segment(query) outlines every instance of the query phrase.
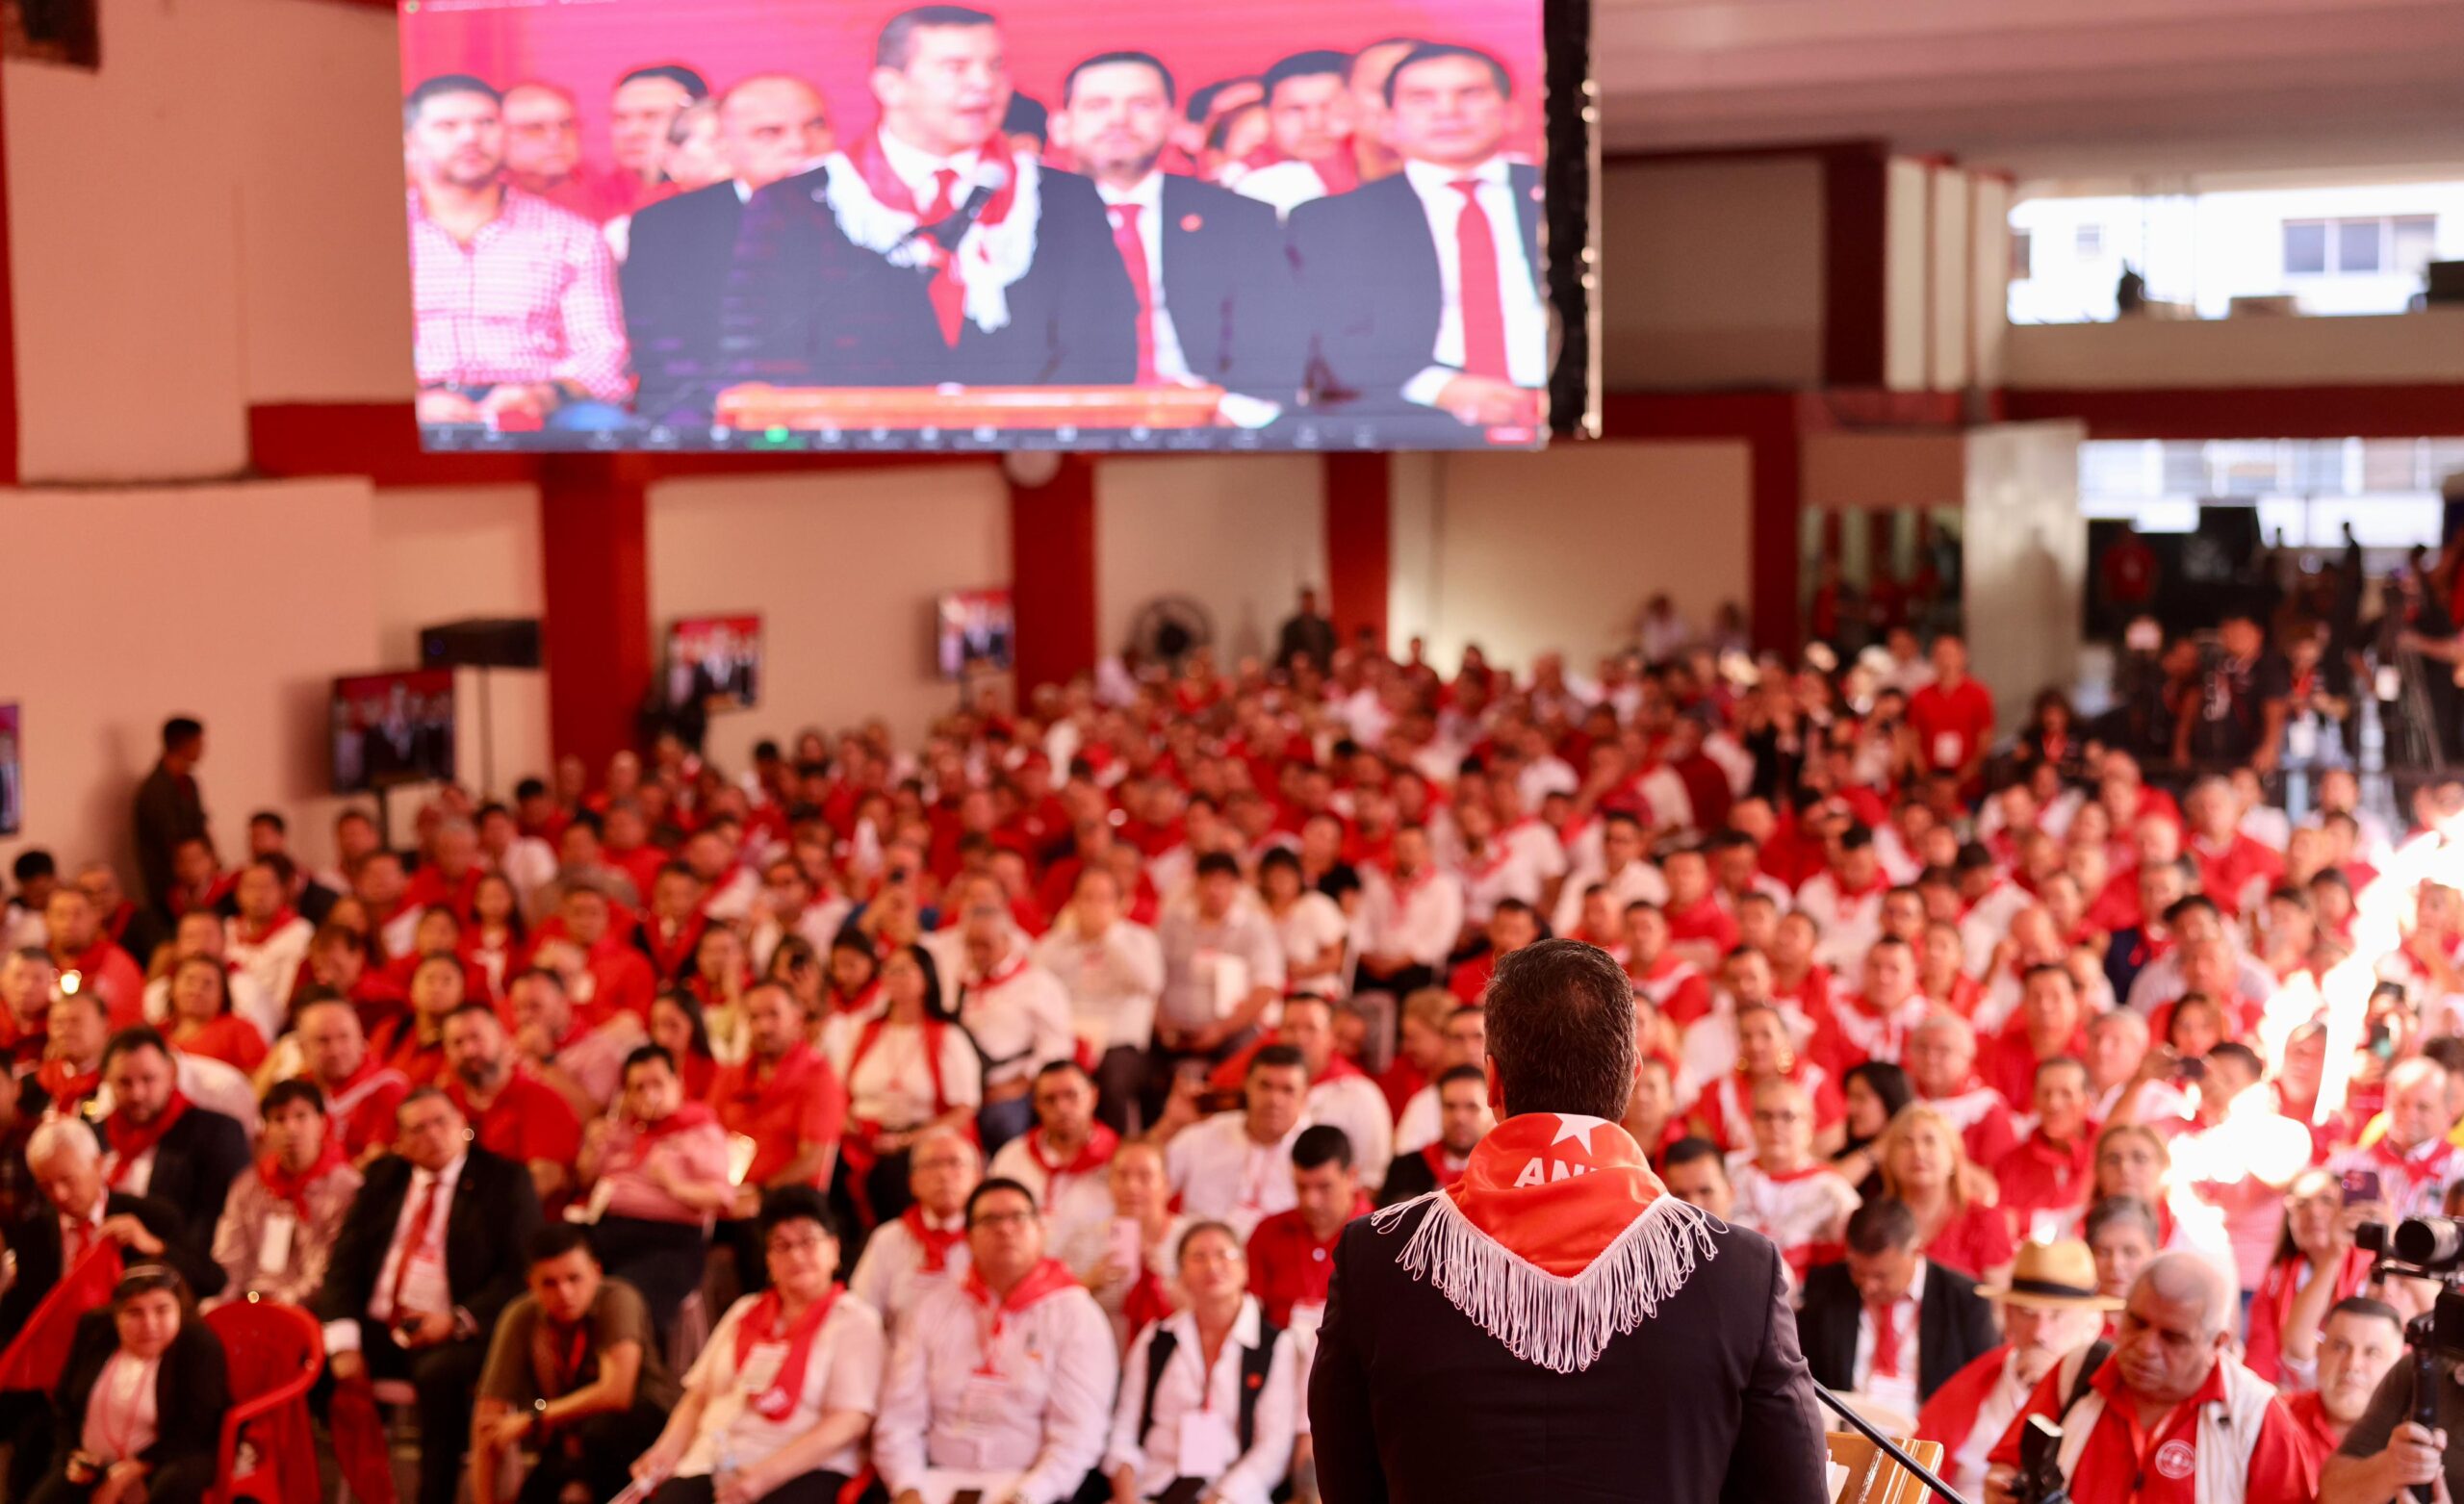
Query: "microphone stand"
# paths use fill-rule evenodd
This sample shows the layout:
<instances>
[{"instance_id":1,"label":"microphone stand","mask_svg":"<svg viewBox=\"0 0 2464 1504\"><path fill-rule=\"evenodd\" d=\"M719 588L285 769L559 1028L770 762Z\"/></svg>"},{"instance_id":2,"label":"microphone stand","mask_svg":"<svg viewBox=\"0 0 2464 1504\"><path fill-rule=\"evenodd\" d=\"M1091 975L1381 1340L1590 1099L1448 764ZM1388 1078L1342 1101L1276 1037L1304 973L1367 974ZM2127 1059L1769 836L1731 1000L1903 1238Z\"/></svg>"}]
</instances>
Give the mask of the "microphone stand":
<instances>
[{"instance_id":1,"label":"microphone stand","mask_svg":"<svg viewBox=\"0 0 2464 1504\"><path fill-rule=\"evenodd\" d=\"M1872 1442L1931 1489L1934 1493L1948 1504L1969 1504L1966 1500L1897 1444L1886 1437L1873 1425L1836 1394L1817 1381L1812 1381L1817 1397L1825 1406L1850 1424L1851 1428Z\"/></svg>"}]
</instances>

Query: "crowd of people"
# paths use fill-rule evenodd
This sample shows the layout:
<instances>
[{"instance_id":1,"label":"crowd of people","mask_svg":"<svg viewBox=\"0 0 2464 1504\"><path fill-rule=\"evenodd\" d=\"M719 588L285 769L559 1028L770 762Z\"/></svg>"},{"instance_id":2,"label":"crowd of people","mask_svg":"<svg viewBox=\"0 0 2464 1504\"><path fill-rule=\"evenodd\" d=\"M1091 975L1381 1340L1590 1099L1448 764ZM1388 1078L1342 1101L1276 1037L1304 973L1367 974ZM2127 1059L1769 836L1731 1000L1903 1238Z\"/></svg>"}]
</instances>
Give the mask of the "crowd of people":
<instances>
[{"instance_id":1,"label":"crowd of people","mask_svg":"<svg viewBox=\"0 0 2464 1504\"><path fill-rule=\"evenodd\" d=\"M2410 1424L2403 1327L2435 1287L2374 1270L2356 1229L2451 1209L2464 1157L2464 777L2428 783L2401 832L2331 771L2296 823L2246 770L2186 781L2040 714L2010 752L1957 636L1825 669L1766 654L1749 675L1684 642L1578 675L1553 654L1513 674L1468 649L1453 675L1353 642L1304 611L1276 667L1191 657L1137 681L1039 688L1017 711L955 714L910 747L877 725L758 746L740 771L661 743L521 783L507 804L439 788L401 849L357 807L334 820L330 866L303 861L274 810L228 830L202 797L206 727L176 718L133 806L141 895L106 864L23 851L0 926L0 1214L14 1276L0 1303L0 1406L16 1498L185 1504L209 1484L222 1391L200 1305L261 1298L312 1313L328 1354L314 1402L354 1499L396 1496L383 1391L412 1396L423 1504L649 1491L657 1504L886 1498L1264 1500L1318 1497L1306 1390L1340 1236L1353 1218L1456 1188L1496 1107L1481 999L1501 960L1554 935L1604 951L1631 982L1638 1064L1621 1124L1670 1193L1779 1246L1812 1376L1946 1450L1945 1474L1972 1497L2007 1500L2021 1417L2062 1415L2075 1500L2380 1501L2439 1474L2444 1436Z\"/></svg>"},{"instance_id":2,"label":"crowd of people","mask_svg":"<svg viewBox=\"0 0 2464 1504\"><path fill-rule=\"evenodd\" d=\"M1532 110L1504 61L1446 39L1386 38L1356 53L1298 49L1261 74L1193 84L1142 50L1096 52L1073 66L1049 108L1014 90L997 18L961 6L903 10L881 28L870 79L879 122L843 141L820 89L792 71L759 71L715 93L701 70L676 63L642 65L614 83L607 166L584 150L576 95L561 83L445 72L418 80L403 101L421 421L519 429L709 428L722 390L749 381L791 388L973 385L1175 386L1220 390L1208 421L1253 431L1298 420L1303 409L1485 427L1535 424L1550 354L1537 166L1508 148Z\"/></svg>"}]
</instances>

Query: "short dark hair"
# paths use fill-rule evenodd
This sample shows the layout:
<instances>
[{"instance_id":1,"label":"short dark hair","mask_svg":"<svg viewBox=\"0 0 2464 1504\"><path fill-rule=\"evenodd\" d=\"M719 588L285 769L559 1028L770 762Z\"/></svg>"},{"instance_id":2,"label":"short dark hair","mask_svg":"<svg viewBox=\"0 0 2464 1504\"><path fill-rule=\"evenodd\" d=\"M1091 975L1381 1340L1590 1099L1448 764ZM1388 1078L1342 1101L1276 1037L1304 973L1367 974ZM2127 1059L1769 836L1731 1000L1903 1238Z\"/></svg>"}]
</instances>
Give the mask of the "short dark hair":
<instances>
[{"instance_id":1,"label":"short dark hair","mask_svg":"<svg viewBox=\"0 0 2464 1504\"><path fill-rule=\"evenodd\" d=\"M2220 1058L2229 1059L2249 1072L2254 1080L2266 1076L2266 1067L2257 1053L2246 1045L2234 1040L2224 1040L2211 1048L2205 1058L2212 1062Z\"/></svg>"},{"instance_id":2,"label":"short dark hair","mask_svg":"<svg viewBox=\"0 0 2464 1504\"><path fill-rule=\"evenodd\" d=\"M12 864L13 879L21 885L39 879L57 877L56 861L49 852L41 849L30 849L19 854Z\"/></svg>"},{"instance_id":3,"label":"short dark hair","mask_svg":"<svg viewBox=\"0 0 2464 1504\"><path fill-rule=\"evenodd\" d=\"M1065 76L1063 98L1065 107L1073 100L1075 84L1081 73L1094 67L1122 64L1135 64L1151 68L1161 78L1168 105L1177 101L1177 85L1172 74L1160 59L1150 53L1135 50L1118 50L1097 54L1075 64Z\"/></svg>"},{"instance_id":4,"label":"short dark hair","mask_svg":"<svg viewBox=\"0 0 2464 1504\"><path fill-rule=\"evenodd\" d=\"M167 751L175 751L202 737L204 727L200 721L192 717L181 715L166 719L161 728L162 747Z\"/></svg>"},{"instance_id":5,"label":"short dark hair","mask_svg":"<svg viewBox=\"0 0 2464 1504\"><path fill-rule=\"evenodd\" d=\"M547 1224L530 1236L526 1247L526 1262L532 1266L562 1258L579 1250L590 1257L595 1264L598 1261L591 1243L588 1227L581 1224L559 1221Z\"/></svg>"},{"instance_id":6,"label":"short dark hair","mask_svg":"<svg viewBox=\"0 0 2464 1504\"><path fill-rule=\"evenodd\" d=\"M1915 1247L1920 1230L1912 1211L1897 1197L1882 1196L1867 1201L1858 1208L1846 1224L1845 1240L1848 1251L1866 1256Z\"/></svg>"},{"instance_id":7,"label":"short dark hair","mask_svg":"<svg viewBox=\"0 0 2464 1504\"><path fill-rule=\"evenodd\" d=\"M1020 1182L1007 1177L993 1177L981 1182L968 1196L964 1211L965 1227L971 1229L975 1226L978 1205L988 1193L1014 1193L1024 1199L1032 1210L1039 1205L1036 1195Z\"/></svg>"},{"instance_id":8,"label":"short dark hair","mask_svg":"<svg viewBox=\"0 0 2464 1504\"><path fill-rule=\"evenodd\" d=\"M1330 74L1348 81L1351 59L1349 54L1328 49L1312 49L1290 55L1272 64L1264 75L1265 99L1270 105L1280 84L1295 78Z\"/></svg>"},{"instance_id":9,"label":"short dark hair","mask_svg":"<svg viewBox=\"0 0 2464 1504\"><path fill-rule=\"evenodd\" d=\"M1678 1140L1665 1151L1661 1162L1664 1169L1706 1160L1710 1160L1719 1170L1724 1184L1728 1179L1728 1170L1725 1159L1719 1147L1707 1138L1696 1135L1688 1135Z\"/></svg>"},{"instance_id":10,"label":"short dark hair","mask_svg":"<svg viewBox=\"0 0 2464 1504\"><path fill-rule=\"evenodd\" d=\"M295 1103L304 1104L321 1115L326 1111L325 1097L317 1084L305 1079L294 1078L278 1082L269 1088L261 1102L261 1114L269 1118L278 1109Z\"/></svg>"},{"instance_id":11,"label":"short dark hair","mask_svg":"<svg viewBox=\"0 0 2464 1504\"><path fill-rule=\"evenodd\" d=\"M1507 1113L1545 1111L1588 1115L1613 1122L1623 1119L1635 1073L1633 981L1606 952L1578 941L1552 938L1502 957L1485 993L1488 1056L1496 1064Z\"/></svg>"},{"instance_id":12,"label":"short dark hair","mask_svg":"<svg viewBox=\"0 0 2464 1504\"><path fill-rule=\"evenodd\" d=\"M514 798L517 803L537 797L545 797L549 791L544 780L535 777L526 777L517 781L514 787Z\"/></svg>"},{"instance_id":13,"label":"short dark hair","mask_svg":"<svg viewBox=\"0 0 2464 1504\"><path fill-rule=\"evenodd\" d=\"M675 83L684 89L692 100L698 101L707 98L710 92L709 87L703 75L689 66L674 64L663 64L637 67L624 74L617 82L617 89L637 80L659 79Z\"/></svg>"},{"instance_id":14,"label":"short dark hair","mask_svg":"<svg viewBox=\"0 0 2464 1504\"><path fill-rule=\"evenodd\" d=\"M1245 1073L1245 1079L1253 1076L1262 1069L1295 1069L1306 1072L1306 1058L1296 1045L1277 1042L1264 1045L1252 1057Z\"/></svg>"},{"instance_id":15,"label":"short dark hair","mask_svg":"<svg viewBox=\"0 0 2464 1504\"><path fill-rule=\"evenodd\" d=\"M265 826L279 833L287 834L288 828L286 818L277 811L270 809L261 809L251 814L249 821L250 827Z\"/></svg>"},{"instance_id":16,"label":"short dark hair","mask_svg":"<svg viewBox=\"0 0 2464 1504\"><path fill-rule=\"evenodd\" d=\"M1483 64L1489 71L1502 96L1510 99L1513 95L1512 80L1503 63L1493 55L1479 49L1452 43L1421 42L1398 61L1389 73L1383 87L1384 97L1389 107L1395 102L1398 82L1405 69L1417 64L1448 58L1466 58Z\"/></svg>"},{"instance_id":17,"label":"short dark hair","mask_svg":"<svg viewBox=\"0 0 2464 1504\"><path fill-rule=\"evenodd\" d=\"M2384 1301L2365 1296L2356 1295L2344 1298L2333 1305L2322 1319L2323 1329L2325 1320L2341 1314L2388 1321L2401 1333L2405 1320L2393 1306Z\"/></svg>"},{"instance_id":18,"label":"short dark hair","mask_svg":"<svg viewBox=\"0 0 2464 1504\"><path fill-rule=\"evenodd\" d=\"M771 1188L763 1192L757 1226L758 1237L765 1245L770 1235L779 1227L792 1221L812 1221L835 1241L840 1236L838 1222L823 1193L810 1185L787 1185Z\"/></svg>"},{"instance_id":19,"label":"short dark hair","mask_svg":"<svg viewBox=\"0 0 2464 1504\"><path fill-rule=\"evenodd\" d=\"M435 98L457 94L471 94L482 96L500 106L503 95L491 85L476 76L463 73L447 73L429 77L413 88L403 100L403 126L406 131L416 124L425 104ZM178 717L165 723L164 743L166 750L174 750L201 732L202 727L192 719Z\"/></svg>"},{"instance_id":20,"label":"short dark hair","mask_svg":"<svg viewBox=\"0 0 2464 1504\"><path fill-rule=\"evenodd\" d=\"M1293 1166L1298 1170L1314 1170L1332 1162L1348 1170L1353 1167L1355 1160L1349 1137L1341 1128L1321 1124L1304 1129L1296 1138L1292 1152Z\"/></svg>"},{"instance_id":21,"label":"short dark hair","mask_svg":"<svg viewBox=\"0 0 2464 1504\"><path fill-rule=\"evenodd\" d=\"M672 1053L662 1046L654 1043L648 1043L636 1047L626 1056L620 1070L620 1083L629 1077L636 1066L654 1062L664 1064L673 1073L676 1069L676 1062Z\"/></svg>"},{"instance_id":22,"label":"short dark hair","mask_svg":"<svg viewBox=\"0 0 2464 1504\"><path fill-rule=\"evenodd\" d=\"M1214 850L1205 854L1198 858L1194 870L1195 876L1201 879L1211 876L1227 875L1237 879L1241 877L1239 862L1231 854Z\"/></svg>"},{"instance_id":23,"label":"short dark hair","mask_svg":"<svg viewBox=\"0 0 2464 1504\"><path fill-rule=\"evenodd\" d=\"M957 5L930 4L909 9L894 15L884 26L877 40L875 66L904 71L912 57L914 33L931 28L968 28L996 25L995 17L987 13Z\"/></svg>"},{"instance_id":24,"label":"short dark hair","mask_svg":"<svg viewBox=\"0 0 2464 1504\"><path fill-rule=\"evenodd\" d=\"M1065 1058L1049 1061L1036 1071L1033 1078L1034 1084L1040 1085L1045 1079L1065 1075L1074 1075L1091 1085L1095 1084L1092 1075L1074 1058Z\"/></svg>"},{"instance_id":25,"label":"short dark hair","mask_svg":"<svg viewBox=\"0 0 2464 1504\"><path fill-rule=\"evenodd\" d=\"M148 1025L137 1025L118 1031L111 1035L105 1047L100 1063L102 1069L108 1070L114 1060L122 1056L149 1048L169 1059L170 1052L165 1037L154 1028Z\"/></svg>"},{"instance_id":26,"label":"short dark hair","mask_svg":"<svg viewBox=\"0 0 2464 1504\"><path fill-rule=\"evenodd\" d=\"M2092 1077L2084 1061L2074 1056L2066 1054L2059 1054L2040 1061L2031 1076L2031 1084L2040 1083L2048 1071L2063 1069L2076 1069L2087 1077L2092 1085Z\"/></svg>"},{"instance_id":27,"label":"short dark hair","mask_svg":"<svg viewBox=\"0 0 2464 1504\"><path fill-rule=\"evenodd\" d=\"M1486 1090L1486 1076L1480 1067L1467 1063L1450 1067L1437 1077L1434 1085L1441 1095L1446 1086L1462 1082L1469 1082Z\"/></svg>"}]
</instances>

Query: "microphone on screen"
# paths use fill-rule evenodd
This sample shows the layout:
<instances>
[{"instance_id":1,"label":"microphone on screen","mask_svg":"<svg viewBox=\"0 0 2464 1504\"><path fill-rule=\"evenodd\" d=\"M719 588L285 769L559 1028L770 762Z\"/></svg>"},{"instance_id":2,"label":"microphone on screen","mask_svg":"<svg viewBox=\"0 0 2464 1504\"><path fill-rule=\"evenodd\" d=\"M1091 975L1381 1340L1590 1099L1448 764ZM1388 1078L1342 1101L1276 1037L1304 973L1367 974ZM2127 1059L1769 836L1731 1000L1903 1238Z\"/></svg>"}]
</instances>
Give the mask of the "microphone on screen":
<instances>
[{"instance_id":1,"label":"microphone on screen","mask_svg":"<svg viewBox=\"0 0 2464 1504\"><path fill-rule=\"evenodd\" d=\"M946 252L953 252L994 196L1011 183L1011 166L1005 162L988 157L980 162L969 176L966 195L956 210L936 224L918 226L907 239L930 238Z\"/></svg>"}]
</instances>

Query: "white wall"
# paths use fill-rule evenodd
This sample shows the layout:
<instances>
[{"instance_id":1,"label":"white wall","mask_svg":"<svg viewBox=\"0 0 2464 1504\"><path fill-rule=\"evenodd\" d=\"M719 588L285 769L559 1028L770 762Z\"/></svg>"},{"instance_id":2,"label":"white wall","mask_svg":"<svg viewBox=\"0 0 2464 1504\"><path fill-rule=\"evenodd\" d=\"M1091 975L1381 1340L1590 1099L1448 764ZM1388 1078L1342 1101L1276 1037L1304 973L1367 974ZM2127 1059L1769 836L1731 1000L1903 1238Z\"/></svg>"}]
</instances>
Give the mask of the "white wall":
<instances>
[{"instance_id":1,"label":"white wall","mask_svg":"<svg viewBox=\"0 0 2464 1504\"><path fill-rule=\"evenodd\" d=\"M1203 605L1214 623L1218 664L1228 669L1241 655L1271 653L1275 634L1303 585L1326 587L1322 465L1315 454L1105 459L1096 470L1096 575L1098 653L1116 653L1126 644L1141 608L1162 595L1188 596Z\"/></svg>"},{"instance_id":2,"label":"white wall","mask_svg":"<svg viewBox=\"0 0 2464 1504\"><path fill-rule=\"evenodd\" d=\"M1540 652L1563 650L1574 666L1630 643L1643 599L1664 590L1686 619L1706 623L1721 603L1747 599L1749 578L1750 453L1744 443L1609 443L1559 446L1535 455L1451 454L1444 456L1432 536L1418 548L1431 562L1426 630L1432 661L1451 666L1467 642L1478 642L1492 660L1520 668Z\"/></svg>"},{"instance_id":3,"label":"white wall","mask_svg":"<svg viewBox=\"0 0 2464 1504\"><path fill-rule=\"evenodd\" d=\"M1970 381L1969 294L1973 240L1970 228L1971 191L1968 174L1953 166L1933 166L1930 176L1930 237L1929 388L1936 391L1956 391Z\"/></svg>"},{"instance_id":4,"label":"white wall","mask_svg":"<svg viewBox=\"0 0 2464 1504\"><path fill-rule=\"evenodd\" d=\"M1010 578L1008 488L997 466L989 463L670 481L653 487L648 511L649 596L655 642L675 617L757 612L764 618L764 676L757 708L713 718L709 749L728 767L745 766L752 744L762 736L787 737L806 726L843 727L879 715L911 747L936 717L957 706L960 690L937 679L933 661L933 606L941 592L1001 585Z\"/></svg>"},{"instance_id":5,"label":"white wall","mask_svg":"<svg viewBox=\"0 0 2464 1504\"><path fill-rule=\"evenodd\" d=\"M2009 327L2008 307L2012 238L2009 217L2014 190L2007 177L1981 173L1970 180L1972 236L1969 319L1974 337L1976 385L1989 390L2000 386L2004 380Z\"/></svg>"},{"instance_id":6,"label":"white wall","mask_svg":"<svg viewBox=\"0 0 2464 1504\"><path fill-rule=\"evenodd\" d=\"M1610 390L1661 390L1710 387L1790 387L1819 384L1823 358L1823 169L1818 158L1809 156L1611 164L1603 174L1602 252L1605 377Z\"/></svg>"},{"instance_id":7,"label":"white wall","mask_svg":"<svg viewBox=\"0 0 2464 1504\"><path fill-rule=\"evenodd\" d=\"M381 653L374 603L370 491L365 481L325 480L163 490L0 493L9 521L10 588L0 592L0 697L22 703L27 827L16 844L47 847L64 866L101 855L125 858L130 795L159 751L159 723L169 714L195 714L208 726L207 754L198 774L218 844L227 860L244 849L246 817L260 806L286 811L303 855L323 860L330 809L325 712L332 676L376 667Z\"/></svg>"},{"instance_id":8,"label":"white wall","mask_svg":"<svg viewBox=\"0 0 2464 1504\"><path fill-rule=\"evenodd\" d=\"M537 491L526 485L459 489L406 489L376 492L373 500L375 599L380 651L387 666L415 664L422 627L476 617L539 618L545 607ZM551 765L547 682L544 670L463 670L457 677L457 770L464 783L487 796L509 798L513 783L525 775L546 775Z\"/></svg>"},{"instance_id":9,"label":"white wall","mask_svg":"<svg viewBox=\"0 0 2464 1504\"><path fill-rule=\"evenodd\" d=\"M1885 313L1884 385L1890 392L1926 391L1930 374L1929 315L1932 304L1932 166L1921 159L1894 158L1886 165L1885 205Z\"/></svg>"},{"instance_id":10,"label":"white wall","mask_svg":"<svg viewBox=\"0 0 2464 1504\"><path fill-rule=\"evenodd\" d=\"M2045 684L2068 686L2078 682L2082 603L2086 565L2086 525L2078 505L2078 449L2087 435L2083 424L2049 422L1982 426L1965 435L1966 495L1962 522L1964 615L1975 676L1994 688L1999 729L2012 730L2025 716L2028 700Z\"/></svg>"}]
</instances>

